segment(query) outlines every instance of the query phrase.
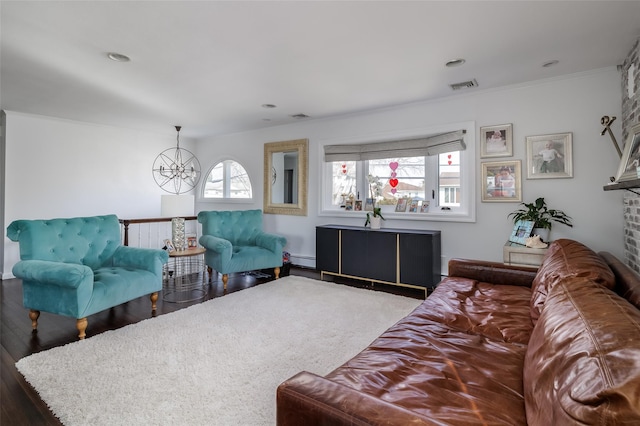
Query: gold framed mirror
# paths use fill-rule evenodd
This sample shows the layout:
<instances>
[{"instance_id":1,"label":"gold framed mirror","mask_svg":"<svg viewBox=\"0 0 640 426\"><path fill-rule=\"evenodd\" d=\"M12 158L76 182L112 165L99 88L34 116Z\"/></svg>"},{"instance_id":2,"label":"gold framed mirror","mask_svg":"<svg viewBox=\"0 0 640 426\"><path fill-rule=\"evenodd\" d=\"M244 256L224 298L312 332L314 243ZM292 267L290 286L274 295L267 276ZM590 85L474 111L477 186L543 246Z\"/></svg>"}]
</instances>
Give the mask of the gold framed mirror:
<instances>
[{"instance_id":1,"label":"gold framed mirror","mask_svg":"<svg viewBox=\"0 0 640 426\"><path fill-rule=\"evenodd\" d=\"M307 216L307 210L308 142L308 138L288 141L264 143L264 195L263 212L269 214L278 214Z\"/></svg>"}]
</instances>

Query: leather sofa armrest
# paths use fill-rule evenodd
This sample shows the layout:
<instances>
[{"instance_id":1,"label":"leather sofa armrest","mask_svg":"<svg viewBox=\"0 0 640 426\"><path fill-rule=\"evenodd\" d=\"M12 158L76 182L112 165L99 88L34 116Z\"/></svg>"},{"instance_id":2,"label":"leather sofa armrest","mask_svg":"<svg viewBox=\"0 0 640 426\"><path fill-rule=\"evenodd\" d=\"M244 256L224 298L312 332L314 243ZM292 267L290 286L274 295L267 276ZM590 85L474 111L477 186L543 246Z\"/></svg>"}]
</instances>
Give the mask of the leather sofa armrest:
<instances>
[{"instance_id":1,"label":"leather sofa armrest","mask_svg":"<svg viewBox=\"0 0 640 426\"><path fill-rule=\"evenodd\" d=\"M119 246L114 253L113 260L113 265L117 267L130 267L136 269L146 270L153 273L161 276L162 265L168 261L168 254L165 250L125 246Z\"/></svg>"},{"instance_id":2,"label":"leather sofa armrest","mask_svg":"<svg viewBox=\"0 0 640 426\"><path fill-rule=\"evenodd\" d=\"M257 235L256 240L256 245L271 251L275 253L281 253L283 248L286 244L286 238L274 234L264 233L264 232Z\"/></svg>"},{"instance_id":3,"label":"leather sofa armrest","mask_svg":"<svg viewBox=\"0 0 640 426\"><path fill-rule=\"evenodd\" d=\"M308 372L301 372L280 385L277 389L277 426L350 425L388 425L392 424L405 425L433 425L437 424L420 417L419 414L398 406Z\"/></svg>"},{"instance_id":4,"label":"leather sofa armrest","mask_svg":"<svg viewBox=\"0 0 640 426\"><path fill-rule=\"evenodd\" d=\"M533 268L507 265L497 262L461 259L451 259L448 264L448 275L452 277L457 277L466 278L489 283L503 285L513 285L531 287L533 281L537 273L537 268Z\"/></svg>"},{"instance_id":5,"label":"leather sofa armrest","mask_svg":"<svg viewBox=\"0 0 640 426\"><path fill-rule=\"evenodd\" d=\"M25 281L30 281L48 285L52 285L69 288L78 288L82 286L86 286L93 287L93 280L94 276L91 268L84 265L50 261L38 260L24 260L16 263L12 269L13 275Z\"/></svg>"}]
</instances>

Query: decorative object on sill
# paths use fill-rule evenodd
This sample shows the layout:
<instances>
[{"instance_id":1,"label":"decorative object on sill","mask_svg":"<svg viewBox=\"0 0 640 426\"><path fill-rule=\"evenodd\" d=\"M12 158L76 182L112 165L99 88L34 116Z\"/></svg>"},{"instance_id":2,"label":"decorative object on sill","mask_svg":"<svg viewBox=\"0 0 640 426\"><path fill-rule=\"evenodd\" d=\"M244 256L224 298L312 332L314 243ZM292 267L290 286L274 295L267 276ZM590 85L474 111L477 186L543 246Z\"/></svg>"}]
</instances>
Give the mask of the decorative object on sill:
<instances>
[{"instance_id":1,"label":"decorative object on sill","mask_svg":"<svg viewBox=\"0 0 640 426\"><path fill-rule=\"evenodd\" d=\"M396 194L397 190L396 186L397 186L399 182L398 183L397 175L396 171L399 165L397 161L389 162L389 166L392 172L391 173L391 178L389 179L389 183L391 187L391 192L392 194Z\"/></svg>"},{"instance_id":2,"label":"decorative object on sill","mask_svg":"<svg viewBox=\"0 0 640 426\"><path fill-rule=\"evenodd\" d=\"M533 234L540 236L541 240L545 242L549 242L549 235L553 222L557 222L573 228L571 217L566 214L562 211L548 208L543 197L539 197L532 203L521 203L521 208L509 214L508 217L512 218L515 225L519 221L533 221L534 225Z\"/></svg>"},{"instance_id":3,"label":"decorative object on sill","mask_svg":"<svg viewBox=\"0 0 640 426\"><path fill-rule=\"evenodd\" d=\"M366 215L366 220L364 225L365 227L370 224L371 229L381 229L381 220L385 220L381 213L381 207L373 207L373 210L370 214L369 211Z\"/></svg>"},{"instance_id":4,"label":"decorative object on sill","mask_svg":"<svg viewBox=\"0 0 640 426\"><path fill-rule=\"evenodd\" d=\"M601 119L601 125L605 126L601 133L601 137L608 133L617 152L620 158L622 158L622 152L616 139L610 127L612 123L616 120L616 116L610 117L605 115Z\"/></svg>"},{"instance_id":5,"label":"decorative object on sill","mask_svg":"<svg viewBox=\"0 0 640 426\"><path fill-rule=\"evenodd\" d=\"M177 144L175 148L170 148L163 151L156 157L153 166L153 175L154 179L160 188L170 193L179 195L193 189L197 184L201 174L200 164L195 155L186 149L180 148L179 141L179 133L182 126L175 126L177 133Z\"/></svg>"}]
</instances>

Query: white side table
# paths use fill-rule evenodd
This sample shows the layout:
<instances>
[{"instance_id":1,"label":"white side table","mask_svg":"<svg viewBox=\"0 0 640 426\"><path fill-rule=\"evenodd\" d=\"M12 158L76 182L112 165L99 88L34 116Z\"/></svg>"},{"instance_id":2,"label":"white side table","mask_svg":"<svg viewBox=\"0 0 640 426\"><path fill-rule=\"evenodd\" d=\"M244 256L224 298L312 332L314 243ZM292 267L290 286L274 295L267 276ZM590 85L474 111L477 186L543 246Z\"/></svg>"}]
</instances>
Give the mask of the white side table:
<instances>
[{"instance_id":1,"label":"white side table","mask_svg":"<svg viewBox=\"0 0 640 426\"><path fill-rule=\"evenodd\" d=\"M163 300L168 302L181 303L204 299L206 292L206 286L208 282L205 262L204 257L205 249L201 247L196 247L181 251L173 251L169 252L169 261L164 265L163 272Z\"/></svg>"},{"instance_id":2,"label":"white side table","mask_svg":"<svg viewBox=\"0 0 640 426\"><path fill-rule=\"evenodd\" d=\"M503 248L503 262L509 265L533 267L540 267L542 260L548 249L546 248L541 249L531 248L515 243L507 241Z\"/></svg>"}]
</instances>

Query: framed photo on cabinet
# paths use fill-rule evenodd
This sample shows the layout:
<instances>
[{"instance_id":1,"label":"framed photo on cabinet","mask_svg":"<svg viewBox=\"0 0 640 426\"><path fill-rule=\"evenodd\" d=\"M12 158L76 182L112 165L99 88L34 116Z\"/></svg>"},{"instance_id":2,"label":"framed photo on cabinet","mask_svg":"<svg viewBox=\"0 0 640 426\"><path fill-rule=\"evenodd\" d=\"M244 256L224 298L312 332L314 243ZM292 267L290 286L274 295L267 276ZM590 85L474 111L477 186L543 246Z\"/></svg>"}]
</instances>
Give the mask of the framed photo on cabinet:
<instances>
[{"instance_id":1,"label":"framed photo on cabinet","mask_svg":"<svg viewBox=\"0 0 640 426\"><path fill-rule=\"evenodd\" d=\"M481 163L482 169L482 202L522 202L521 185L521 160L514 161L494 162L487 162Z\"/></svg>"},{"instance_id":2,"label":"framed photo on cabinet","mask_svg":"<svg viewBox=\"0 0 640 426\"><path fill-rule=\"evenodd\" d=\"M490 126L480 128L480 138L481 158L500 157L508 157L513 155L513 135L512 124L506 124L502 125Z\"/></svg>"},{"instance_id":3,"label":"framed photo on cabinet","mask_svg":"<svg viewBox=\"0 0 640 426\"><path fill-rule=\"evenodd\" d=\"M566 178L573 178L572 157L572 133L566 133L532 136L526 137L527 164L527 179Z\"/></svg>"}]
</instances>

